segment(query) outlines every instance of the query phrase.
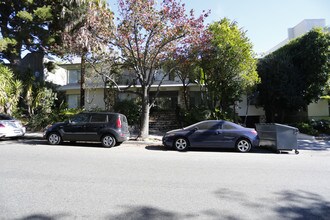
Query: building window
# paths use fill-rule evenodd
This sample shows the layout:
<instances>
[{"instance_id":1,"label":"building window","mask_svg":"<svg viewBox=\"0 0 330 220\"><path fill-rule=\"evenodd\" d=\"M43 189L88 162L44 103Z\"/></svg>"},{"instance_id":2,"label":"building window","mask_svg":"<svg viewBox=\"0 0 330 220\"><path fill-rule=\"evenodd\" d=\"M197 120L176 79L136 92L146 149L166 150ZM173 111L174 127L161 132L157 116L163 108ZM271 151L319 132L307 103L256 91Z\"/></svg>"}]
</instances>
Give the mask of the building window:
<instances>
[{"instance_id":1,"label":"building window","mask_svg":"<svg viewBox=\"0 0 330 220\"><path fill-rule=\"evenodd\" d=\"M81 75L80 70L68 70L68 84L74 83L78 83L80 80Z\"/></svg>"},{"instance_id":2,"label":"building window","mask_svg":"<svg viewBox=\"0 0 330 220\"><path fill-rule=\"evenodd\" d=\"M76 108L80 107L80 95L73 94L69 94L68 96L67 94L67 100L68 108Z\"/></svg>"}]
</instances>

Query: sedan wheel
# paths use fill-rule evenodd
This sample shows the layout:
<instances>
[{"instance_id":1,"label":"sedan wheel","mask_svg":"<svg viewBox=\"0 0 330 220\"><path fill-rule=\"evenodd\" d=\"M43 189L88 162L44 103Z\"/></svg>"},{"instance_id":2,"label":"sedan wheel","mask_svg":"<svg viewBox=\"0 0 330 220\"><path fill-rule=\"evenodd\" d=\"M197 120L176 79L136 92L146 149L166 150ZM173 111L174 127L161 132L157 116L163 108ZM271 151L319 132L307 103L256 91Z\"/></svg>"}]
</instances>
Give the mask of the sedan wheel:
<instances>
[{"instance_id":1,"label":"sedan wheel","mask_svg":"<svg viewBox=\"0 0 330 220\"><path fill-rule=\"evenodd\" d=\"M240 139L236 144L236 149L240 152L244 152L242 153L250 151L251 147L251 144L248 140L244 139Z\"/></svg>"},{"instance_id":2,"label":"sedan wheel","mask_svg":"<svg viewBox=\"0 0 330 220\"><path fill-rule=\"evenodd\" d=\"M57 133L52 133L48 136L48 140L47 138L49 144L53 145L57 145L61 143L61 136Z\"/></svg>"},{"instance_id":3,"label":"sedan wheel","mask_svg":"<svg viewBox=\"0 0 330 220\"><path fill-rule=\"evenodd\" d=\"M176 139L174 143L174 147L179 151L183 151L187 149L189 145L187 140L184 138L180 138Z\"/></svg>"},{"instance_id":4,"label":"sedan wheel","mask_svg":"<svg viewBox=\"0 0 330 220\"><path fill-rule=\"evenodd\" d=\"M105 147L110 148L114 146L115 146L116 142L115 138L111 135L105 135L103 136L101 142L102 140L102 146Z\"/></svg>"}]
</instances>

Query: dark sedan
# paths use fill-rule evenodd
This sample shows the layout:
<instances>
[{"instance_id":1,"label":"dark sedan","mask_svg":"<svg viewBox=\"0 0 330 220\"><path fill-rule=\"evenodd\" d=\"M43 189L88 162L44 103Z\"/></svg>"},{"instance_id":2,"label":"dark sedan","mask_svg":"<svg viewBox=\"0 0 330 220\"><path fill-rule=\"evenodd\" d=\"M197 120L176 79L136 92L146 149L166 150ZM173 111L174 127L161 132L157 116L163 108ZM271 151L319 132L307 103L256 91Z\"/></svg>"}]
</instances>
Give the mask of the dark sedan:
<instances>
[{"instance_id":1,"label":"dark sedan","mask_svg":"<svg viewBox=\"0 0 330 220\"><path fill-rule=\"evenodd\" d=\"M251 128L247 128L237 124L228 121L220 120L207 120L194 124L182 129L173 130L168 132L164 135L162 140L164 145L167 147L173 147L179 151L183 151L189 148L201 147L210 148L230 148L235 149L240 152L246 152L250 151L252 147L258 146L259 140L256 130Z\"/></svg>"}]
</instances>

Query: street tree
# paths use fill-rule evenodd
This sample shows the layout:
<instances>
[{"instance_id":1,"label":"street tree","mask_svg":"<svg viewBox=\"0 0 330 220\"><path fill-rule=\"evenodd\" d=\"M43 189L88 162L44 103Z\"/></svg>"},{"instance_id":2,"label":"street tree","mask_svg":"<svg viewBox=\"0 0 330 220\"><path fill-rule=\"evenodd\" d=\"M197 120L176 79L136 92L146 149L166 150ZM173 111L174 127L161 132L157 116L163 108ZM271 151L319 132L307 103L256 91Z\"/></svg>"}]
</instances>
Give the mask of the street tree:
<instances>
[{"instance_id":1,"label":"street tree","mask_svg":"<svg viewBox=\"0 0 330 220\"><path fill-rule=\"evenodd\" d=\"M203 25L204 18L208 13L204 13L196 18L192 10L189 15L186 14L185 5L176 0L164 0L159 4L153 0L118 0L119 10L117 31L112 45L119 50L124 66L134 72L135 79L141 87L138 93L142 101L142 109L141 128L139 136L143 138L147 137L149 133L149 112L152 105L149 94L151 86L154 82L156 72L161 68L161 64L167 60L172 59L172 55L176 52L184 51L187 45L194 43L199 40L199 37L204 26Z\"/></svg>"},{"instance_id":2,"label":"street tree","mask_svg":"<svg viewBox=\"0 0 330 220\"><path fill-rule=\"evenodd\" d=\"M113 14L108 7L104 0L74 0L64 8L64 17L63 19L67 21L62 35L62 45L58 51L63 51L62 55L68 58L72 56L77 56L81 58L80 99L80 107L83 108L85 100L85 79L86 59L96 60L92 58L102 59L102 55L108 54L107 47L113 34L114 25L113 20Z\"/></svg>"},{"instance_id":3,"label":"street tree","mask_svg":"<svg viewBox=\"0 0 330 220\"><path fill-rule=\"evenodd\" d=\"M218 22L215 22L210 25L206 34L208 39L208 44L202 54L201 62L201 66L203 70L203 79L201 79L202 84L206 87L208 108L213 112L213 117L218 118L234 118L231 113L236 101L240 100L243 94L245 94L260 80L256 71L256 60L252 49L252 45L250 41L246 36L245 31L239 28L236 22L233 22L226 18L224 18Z\"/></svg>"},{"instance_id":4,"label":"street tree","mask_svg":"<svg viewBox=\"0 0 330 220\"><path fill-rule=\"evenodd\" d=\"M16 71L20 64L23 51L32 52L41 52L43 53L49 50L52 45L60 42L59 33L62 29L61 22L58 15L60 15L65 0L2 0L0 3L0 28L2 37L0 40L0 61L8 60L12 67L13 67Z\"/></svg>"},{"instance_id":5,"label":"street tree","mask_svg":"<svg viewBox=\"0 0 330 220\"><path fill-rule=\"evenodd\" d=\"M172 60L169 60L162 64L162 67L167 73L172 75L172 77L178 77L181 83L182 83L184 107L186 110L190 110L189 95L189 86L191 83L195 83L196 79L198 78L199 68L199 53L198 48L200 47L195 47L191 45L185 53L176 54L174 55Z\"/></svg>"},{"instance_id":6,"label":"street tree","mask_svg":"<svg viewBox=\"0 0 330 220\"><path fill-rule=\"evenodd\" d=\"M330 68L330 34L320 29L314 29L301 37L294 40L260 60L258 64L258 72L261 78L261 82L258 87L260 104L266 110L266 118L268 122L284 122L284 116L293 113L304 110L308 104L319 99L327 90L329 80Z\"/></svg>"}]
</instances>

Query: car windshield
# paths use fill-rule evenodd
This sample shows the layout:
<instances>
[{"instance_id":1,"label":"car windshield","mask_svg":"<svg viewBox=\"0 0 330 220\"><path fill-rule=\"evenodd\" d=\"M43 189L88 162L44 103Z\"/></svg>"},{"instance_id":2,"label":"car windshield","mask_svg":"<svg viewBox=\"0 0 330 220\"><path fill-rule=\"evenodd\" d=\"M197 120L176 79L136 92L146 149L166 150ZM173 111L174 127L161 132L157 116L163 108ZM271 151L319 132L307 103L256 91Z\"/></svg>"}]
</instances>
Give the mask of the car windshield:
<instances>
[{"instance_id":1,"label":"car windshield","mask_svg":"<svg viewBox=\"0 0 330 220\"><path fill-rule=\"evenodd\" d=\"M222 121L211 120L209 121L205 121L199 122L197 123L184 128L186 130L190 130L198 128L196 129L201 130L216 130L221 128L221 123Z\"/></svg>"}]
</instances>

